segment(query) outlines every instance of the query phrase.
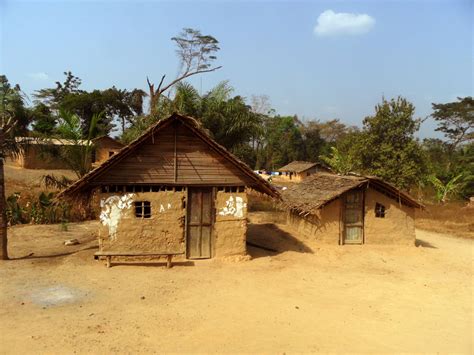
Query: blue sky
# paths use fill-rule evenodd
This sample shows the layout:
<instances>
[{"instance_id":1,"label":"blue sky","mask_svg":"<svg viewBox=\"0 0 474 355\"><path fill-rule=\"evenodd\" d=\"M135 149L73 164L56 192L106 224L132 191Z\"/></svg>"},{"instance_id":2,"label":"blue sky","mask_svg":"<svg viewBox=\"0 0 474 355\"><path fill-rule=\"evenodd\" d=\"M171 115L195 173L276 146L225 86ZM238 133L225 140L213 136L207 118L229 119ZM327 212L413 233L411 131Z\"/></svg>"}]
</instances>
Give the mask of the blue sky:
<instances>
[{"instance_id":1,"label":"blue sky","mask_svg":"<svg viewBox=\"0 0 474 355\"><path fill-rule=\"evenodd\" d=\"M120 88L146 88L146 75L157 82L163 73L170 79L178 73L178 62L171 39L184 27L196 28L217 38L221 47L216 64L224 66L221 70L192 80L193 84L205 91L224 79L230 81L237 93L247 97L254 95L268 95L273 108L280 114L296 114L304 119L340 119L347 124L360 125L363 118L371 114L383 95L388 98L403 95L415 104L417 115L423 117L431 113L431 102L450 102L458 96L473 95L473 1L467 1L244 1L169 2L157 1L136 2L128 1L0 1L0 72L6 74L11 82L19 84L28 95L40 88L54 86L54 82L63 79L63 71L70 70L82 79L84 89L106 88L114 85ZM434 132L435 124L429 120L422 126L420 137L440 136Z\"/></svg>"}]
</instances>

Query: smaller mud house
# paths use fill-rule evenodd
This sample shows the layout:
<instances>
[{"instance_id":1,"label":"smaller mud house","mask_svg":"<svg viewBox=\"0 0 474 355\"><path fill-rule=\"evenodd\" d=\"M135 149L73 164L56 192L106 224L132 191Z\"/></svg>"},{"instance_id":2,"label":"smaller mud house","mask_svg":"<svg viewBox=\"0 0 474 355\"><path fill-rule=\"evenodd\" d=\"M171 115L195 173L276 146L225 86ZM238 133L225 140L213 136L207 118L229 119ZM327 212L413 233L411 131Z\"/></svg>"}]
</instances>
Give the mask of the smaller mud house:
<instances>
[{"instance_id":1,"label":"smaller mud house","mask_svg":"<svg viewBox=\"0 0 474 355\"><path fill-rule=\"evenodd\" d=\"M304 180L308 177L316 173L321 172L330 172L330 170L326 167L320 163L309 162L303 161L294 161L276 170L282 174L278 176L274 180L299 182Z\"/></svg>"},{"instance_id":2,"label":"smaller mud house","mask_svg":"<svg viewBox=\"0 0 474 355\"><path fill-rule=\"evenodd\" d=\"M69 169L68 164L58 157L61 149L68 145L75 144L75 143L62 139L43 138L29 137L17 137L16 140L20 148L18 154L11 157L13 164L19 167L27 169Z\"/></svg>"},{"instance_id":3,"label":"smaller mud house","mask_svg":"<svg viewBox=\"0 0 474 355\"><path fill-rule=\"evenodd\" d=\"M246 254L247 208L246 188L250 188L272 197L279 197L278 192L271 185L211 138L195 119L176 114L160 121L151 127L141 136L65 190L59 197L78 198L83 197L90 201L100 216L101 226L98 233L99 251L96 255L107 256L109 263L112 256L142 256L179 255L187 259L201 259Z\"/></svg>"},{"instance_id":4,"label":"smaller mud house","mask_svg":"<svg viewBox=\"0 0 474 355\"><path fill-rule=\"evenodd\" d=\"M341 176L333 174L320 173L310 177L303 182L292 186L282 192L283 205L288 209L288 224L306 237L325 243L342 245L347 244L398 244L413 245L415 241L415 209L424 207L407 194L376 177L356 176Z\"/></svg>"},{"instance_id":5,"label":"smaller mud house","mask_svg":"<svg viewBox=\"0 0 474 355\"><path fill-rule=\"evenodd\" d=\"M92 152L92 166L95 167L99 165L115 154L119 152L124 146L123 144L108 136L103 136L93 139L92 142L94 148Z\"/></svg>"},{"instance_id":6,"label":"smaller mud house","mask_svg":"<svg viewBox=\"0 0 474 355\"><path fill-rule=\"evenodd\" d=\"M66 139L28 137L17 137L16 140L20 147L19 153L11 157L12 162L19 167L27 169L70 169L70 167L60 156L61 150L65 150L69 146L78 144L82 145L86 145L88 141L82 140L77 142ZM92 140L93 146L91 160L93 166L97 166L121 149L124 145L106 135Z\"/></svg>"}]
</instances>

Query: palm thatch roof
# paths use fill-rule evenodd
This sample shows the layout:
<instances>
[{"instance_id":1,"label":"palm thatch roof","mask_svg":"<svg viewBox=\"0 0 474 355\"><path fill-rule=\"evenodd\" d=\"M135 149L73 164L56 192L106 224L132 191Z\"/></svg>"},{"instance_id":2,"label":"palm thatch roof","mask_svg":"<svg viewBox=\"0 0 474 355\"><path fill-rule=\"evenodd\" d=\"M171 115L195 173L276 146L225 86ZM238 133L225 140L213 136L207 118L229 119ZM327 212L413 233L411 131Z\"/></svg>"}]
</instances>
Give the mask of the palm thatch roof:
<instances>
[{"instance_id":1,"label":"palm thatch roof","mask_svg":"<svg viewBox=\"0 0 474 355\"><path fill-rule=\"evenodd\" d=\"M394 186L384 181L377 177L371 176L350 175L344 176L326 173L318 173L298 184L292 185L282 192L282 205L287 208L302 215L307 215L315 213L320 209L332 201L338 198L346 192L361 187L367 187L369 186L401 203L410 207L423 208L423 206L409 195L401 191Z\"/></svg>"},{"instance_id":2,"label":"palm thatch roof","mask_svg":"<svg viewBox=\"0 0 474 355\"><path fill-rule=\"evenodd\" d=\"M321 163L308 162L304 161L292 161L292 162L278 169L277 171L282 172L286 172L301 173L307 170L317 166L324 167Z\"/></svg>"},{"instance_id":3,"label":"palm thatch roof","mask_svg":"<svg viewBox=\"0 0 474 355\"><path fill-rule=\"evenodd\" d=\"M111 157L99 166L88 173L58 194L57 198L72 197L80 195L82 193L90 191L94 184L99 179L102 174L106 174L109 169L131 154L138 147L150 137L154 135L161 130L168 127L176 121L179 121L193 132L199 138L209 145L210 148L225 158L232 164L245 174L252 182L249 186L257 191L278 199L280 198L279 192L267 181L256 174L243 162L236 157L226 149L211 138L209 134L196 119L175 113L169 117L161 120L151 126L139 137L124 147L116 154Z\"/></svg>"}]
</instances>

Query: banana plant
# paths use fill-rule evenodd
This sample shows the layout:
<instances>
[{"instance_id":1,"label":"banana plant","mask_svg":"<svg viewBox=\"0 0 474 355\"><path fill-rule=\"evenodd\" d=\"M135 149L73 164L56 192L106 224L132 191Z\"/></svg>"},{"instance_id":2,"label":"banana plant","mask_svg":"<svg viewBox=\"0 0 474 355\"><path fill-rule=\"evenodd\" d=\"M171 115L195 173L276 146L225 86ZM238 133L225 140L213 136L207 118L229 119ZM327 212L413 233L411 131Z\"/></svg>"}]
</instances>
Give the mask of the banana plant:
<instances>
[{"instance_id":1,"label":"banana plant","mask_svg":"<svg viewBox=\"0 0 474 355\"><path fill-rule=\"evenodd\" d=\"M463 183L459 181L463 176L463 174L459 174L450 179L447 183L444 183L438 178L434 175L428 176L428 180L433 186L435 190L436 195L435 196L437 203L444 203L448 201L450 196L454 194L459 191L459 190L463 185Z\"/></svg>"},{"instance_id":2,"label":"banana plant","mask_svg":"<svg viewBox=\"0 0 474 355\"><path fill-rule=\"evenodd\" d=\"M336 147L331 147L331 152L329 156L320 156L320 159L330 166L333 171L339 174L345 175L349 173L353 168L353 164L350 157L341 153Z\"/></svg>"}]
</instances>

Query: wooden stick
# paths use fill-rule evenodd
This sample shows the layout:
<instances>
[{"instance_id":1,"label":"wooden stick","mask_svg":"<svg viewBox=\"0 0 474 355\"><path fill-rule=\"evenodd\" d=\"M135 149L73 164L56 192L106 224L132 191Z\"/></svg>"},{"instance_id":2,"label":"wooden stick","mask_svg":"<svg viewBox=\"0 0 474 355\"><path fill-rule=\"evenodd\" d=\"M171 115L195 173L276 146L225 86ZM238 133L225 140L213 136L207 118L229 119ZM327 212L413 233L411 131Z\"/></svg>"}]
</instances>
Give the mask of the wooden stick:
<instances>
[{"instance_id":1,"label":"wooden stick","mask_svg":"<svg viewBox=\"0 0 474 355\"><path fill-rule=\"evenodd\" d=\"M172 266L172 255L167 255L167 268L171 268Z\"/></svg>"}]
</instances>

